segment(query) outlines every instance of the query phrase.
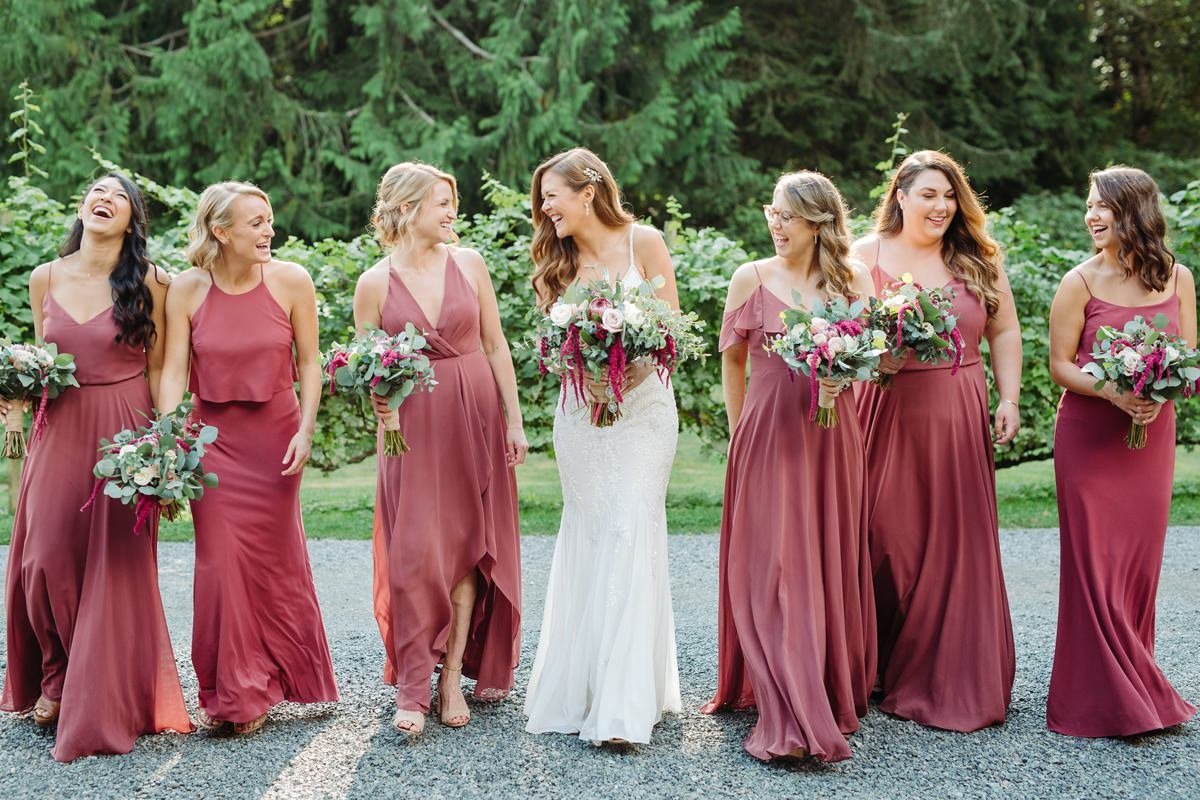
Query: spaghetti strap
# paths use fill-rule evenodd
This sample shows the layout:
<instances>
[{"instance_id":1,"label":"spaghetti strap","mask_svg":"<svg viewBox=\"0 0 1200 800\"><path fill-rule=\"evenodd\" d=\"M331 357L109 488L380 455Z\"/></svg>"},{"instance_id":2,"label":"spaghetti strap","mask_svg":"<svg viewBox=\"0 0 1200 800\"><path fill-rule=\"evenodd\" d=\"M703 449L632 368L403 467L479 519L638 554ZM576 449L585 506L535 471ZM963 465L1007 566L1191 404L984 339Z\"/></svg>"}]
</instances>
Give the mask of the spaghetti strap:
<instances>
[{"instance_id":1,"label":"spaghetti strap","mask_svg":"<svg viewBox=\"0 0 1200 800\"><path fill-rule=\"evenodd\" d=\"M1177 263L1174 267L1174 290L1175 294L1178 294L1178 284L1179 270L1179 266Z\"/></svg>"},{"instance_id":2,"label":"spaghetti strap","mask_svg":"<svg viewBox=\"0 0 1200 800\"><path fill-rule=\"evenodd\" d=\"M755 272L759 286L763 286L763 282L761 278L761 274L759 272L758 266L758 262L756 261L751 263Z\"/></svg>"},{"instance_id":3,"label":"spaghetti strap","mask_svg":"<svg viewBox=\"0 0 1200 800\"><path fill-rule=\"evenodd\" d=\"M637 226L636 221L630 225L629 244L629 261L627 271L627 275L629 269L636 269L636 266L634 256L634 233Z\"/></svg>"},{"instance_id":4,"label":"spaghetti strap","mask_svg":"<svg viewBox=\"0 0 1200 800\"><path fill-rule=\"evenodd\" d=\"M881 252L882 240L882 236L877 236L877 245L876 256L874 266L877 269L879 269L879 259Z\"/></svg>"},{"instance_id":5,"label":"spaghetti strap","mask_svg":"<svg viewBox=\"0 0 1200 800\"><path fill-rule=\"evenodd\" d=\"M1088 284L1081 271L1075 270L1076 274L1079 276L1085 287L1085 289L1088 293L1090 297L1094 297L1093 293L1092 293Z\"/></svg>"}]
</instances>

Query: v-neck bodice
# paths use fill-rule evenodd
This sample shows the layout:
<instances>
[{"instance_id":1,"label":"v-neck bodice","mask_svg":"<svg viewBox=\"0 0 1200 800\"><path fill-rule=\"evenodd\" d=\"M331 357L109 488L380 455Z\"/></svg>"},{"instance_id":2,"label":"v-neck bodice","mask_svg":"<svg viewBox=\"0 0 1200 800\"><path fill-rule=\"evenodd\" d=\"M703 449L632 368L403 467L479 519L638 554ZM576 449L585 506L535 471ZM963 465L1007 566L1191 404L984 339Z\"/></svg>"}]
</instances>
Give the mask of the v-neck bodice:
<instances>
[{"instance_id":1,"label":"v-neck bodice","mask_svg":"<svg viewBox=\"0 0 1200 800\"><path fill-rule=\"evenodd\" d=\"M420 329L427 342L428 355L432 359L453 358L480 350L479 301L474 291L451 254L448 254L445 270L444 294L436 328L429 320L411 292L395 270L389 269L388 288L381 315L381 327L390 334L398 333L410 322Z\"/></svg>"}]
</instances>

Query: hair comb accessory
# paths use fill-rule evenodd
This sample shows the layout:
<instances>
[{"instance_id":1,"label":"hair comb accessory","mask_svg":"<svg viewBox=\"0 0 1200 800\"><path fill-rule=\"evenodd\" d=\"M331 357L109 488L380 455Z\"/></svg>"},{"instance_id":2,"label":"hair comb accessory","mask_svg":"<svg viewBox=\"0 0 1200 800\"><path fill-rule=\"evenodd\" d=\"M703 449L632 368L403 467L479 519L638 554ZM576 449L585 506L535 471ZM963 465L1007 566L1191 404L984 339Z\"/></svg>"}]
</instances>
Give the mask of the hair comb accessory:
<instances>
[{"instance_id":1,"label":"hair comb accessory","mask_svg":"<svg viewBox=\"0 0 1200 800\"><path fill-rule=\"evenodd\" d=\"M583 172L590 182L595 183L599 183L603 181L601 174L593 168L589 167L583 167Z\"/></svg>"}]
</instances>

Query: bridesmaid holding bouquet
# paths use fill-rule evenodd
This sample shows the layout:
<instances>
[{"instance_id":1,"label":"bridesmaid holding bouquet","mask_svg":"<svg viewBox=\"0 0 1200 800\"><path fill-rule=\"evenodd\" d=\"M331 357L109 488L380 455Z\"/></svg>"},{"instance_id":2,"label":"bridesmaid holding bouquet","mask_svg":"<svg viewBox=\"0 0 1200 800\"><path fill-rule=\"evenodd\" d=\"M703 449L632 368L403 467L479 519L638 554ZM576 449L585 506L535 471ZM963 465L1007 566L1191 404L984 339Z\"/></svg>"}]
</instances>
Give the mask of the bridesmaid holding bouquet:
<instances>
[{"instance_id":1,"label":"bridesmaid holding bouquet","mask_svg":"<svg viewBox=\"0 0 1200 800\"><path fill-rule=\"evenodd\" d=\"M163 358L166 273L149 262L146 255L147 213L141 194L126 177L110 173L87 190L59 259L36 268L30 276L29 292L36 336L75 356L80 387L69 389L52 402L51 420L41 437L32 442L21 480L9 553L6 592L7 663L0 709L15 712L30 712L39 726L59 725L52 756L60 762L91 754L130 752L138 735L166 731L191 732L192 725L185 708L158 587L156 522L136 536L133 508L102 499L81 511L95 487L92 471L100 439L143 422L156 397ZM0 399L0 412L10 413L9 405Z\"/></svg>"},{"instance_id":2,"label":"bridesmaid holding bouquet","mask_svg":"<svg viewBox=\"0 0 1200 800\"><path fill-rule=\"evenodd\" d=\"M514 466L523 462L528 447L523 430L514 369L487 266L476 251L452 245L457 208L456 182L453 176L424 164L411 162L394 165L381 180L372 222L377 237L390 254L362 275L355 291L354 314L359 333L377 327L394 336L411 323L422 331L438 384L430 392L414 392L397 410L410 450L401 456L384 456L381 429L374 546L374 607L386 651L384 680L396 687L395 729L408 737L422 733L430 704L430 677L440 662L436 707L441 723L455 729L469 724L470 712L461 689L462 675L475 679L474 698L498 702L511 691L520 644L520 546ZM375 403L381 419L387 415L386 401Z\"/></svg>"},{"instance_id":3,"label":"bridesmaid holding bouquet","mask_svg":"<svg viewBox=\"0 0 1200 800\"><path fill-rule=\"evenodd\" d=\"M192 504L196 541L192 658L199 682L199 722L205 729L247 734L261 729L270 708L282 701L316 703L336 700L338 695L307 552L299 500L301 473L309 455L321 389L316 300L312 280L301 266L272 259L273 215L267 194L248 183L224 182L205 189L189 234L188 261L194 266L176 278L167 297L168 343L159 408L175 409L188 385L194 396L195 415L221 432L206 454L204 468L218 474L221 483ZM293 386L299 377L300 403Z\"/></svg>"},{"instance_id":4,"label":"bridesmaid holding bouquet","mask_svg":"<svg viewBox=\"0 0 1200 800\"><path fill-rule=\"evenodd\" d=\"M952 362L926 363L910 357L882 356L881 371L894 375L889 388L864 384L857 399L866 437L870 547L878 622L880 707L884 712L937 728L967 732L1004 722L1015 673L1014 640L1000 557L993 446L1011 441L1017 432L1022 359L1020 326L998 244L986 232L984 211L958 163L941 152L919 151L903 159L877 209L875 232L854 245L855 254L871 267L877 292L909 273L917 285L954 291L953 312L963 339L962 360L956 371ZM980 343L987 338L999 402L991 422Z\"/></svg>"},{"instance_id":5,"label":"bridesmaid holding bouquet","mask_svg":"<svg viewBox=\"0 0 1200 800\"><path fill-rule=\"evenodd\" d=\"M1141 170L1115 166L1092 174L1085 218L1097 254L1063 276L1052 306L1050 318L1051 376L1064 390L1056 418L1054 456L1060 525L1061 569L1057 639L1047 705L1047 726L1058 733L1087 737L1128 736L1174 726L1191 718L1197 712L1171 685L1154 658L1155 602L1170 511L1175 455L1175 411L1173 403L1161 404L1116 391L1111 382L1095 390L1095 379L1081 369L1091 358L1098 328L1107 325L1120 329L1135 316L1166 316L1166 332L1181 335L1193 349L1198 341L1194 277L1165 246L1166 227L1155 182ZM1131 450L1124 441L1131 421L1147 426L1146 447ZM1113 502L1118 497L1136 497L1136 502Z\"/></svg>"},{"instance_id":6,"label":"bridesmaid holding bouquet","mask_svg":"<svg viewBox=\"0 0 1200 800\"><path fill-rule=\"evenodd\" d=\"M831 181L816 172L799 172L781 177L765 213L776 254L772 258L740 266L732 278L720 340L724 391L731 432L720 549L718 692L703 712L757 707L760 718L743 745L750 754L762 760L810 755L822 761L840 761L852 756L845 737L860 727L875 669L875 630L867 542L863 440L850 392L839 395L841 423L827 430L811 420L810 378L793 374L783 360L763 349L768 336L782 332L781 312L792 306L794 293L808 303L839 297L855 300L872 294L871 278L864 266L848 260L850 242L843 200ZM746 362L752 367L747 389Z\"/></svg>"}]
</instances>

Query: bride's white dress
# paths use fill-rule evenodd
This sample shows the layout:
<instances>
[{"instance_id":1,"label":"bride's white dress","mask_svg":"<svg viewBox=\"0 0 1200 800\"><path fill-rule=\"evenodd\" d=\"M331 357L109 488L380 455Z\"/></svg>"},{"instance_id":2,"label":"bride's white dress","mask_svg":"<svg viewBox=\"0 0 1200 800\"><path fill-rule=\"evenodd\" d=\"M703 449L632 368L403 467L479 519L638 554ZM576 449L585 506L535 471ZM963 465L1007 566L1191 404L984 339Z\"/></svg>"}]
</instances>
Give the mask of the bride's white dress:
<instances>
[{"instance_id":1,"label":"bride's white dress","mask_svg":"<svg viewBox=\"0 0 1200 800\"><path fill-rule=\"evenodd\" d=\"M619 419L609 428L592 426L585 406L579 407L568 394L565 411L560 403L554 423L554 445L563 489L563 513L551 567L542 625L525 704L529 732L577 733L583 740L600 741L615 738L644 744L664 712L680 712L681 705L667 559L666 491L679 433L674 393L653 374L626 395ZM642 279L635 267L625 277L635 283Z\"/></svg>"}]
</instances>

